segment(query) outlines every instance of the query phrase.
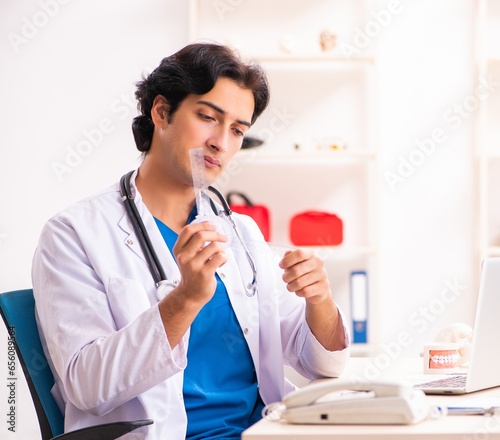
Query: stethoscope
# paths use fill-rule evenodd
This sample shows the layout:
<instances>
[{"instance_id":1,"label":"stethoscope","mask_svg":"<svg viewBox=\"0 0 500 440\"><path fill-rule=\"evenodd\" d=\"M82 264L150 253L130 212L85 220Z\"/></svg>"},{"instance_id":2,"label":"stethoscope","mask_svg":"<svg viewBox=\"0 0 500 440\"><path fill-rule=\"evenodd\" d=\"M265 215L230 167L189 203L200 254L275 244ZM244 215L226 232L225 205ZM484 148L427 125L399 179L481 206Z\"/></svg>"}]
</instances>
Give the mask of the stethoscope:
<instances>
[{"instance_id":1,"label":"stethoscope","mask_svg":"<svg viewBox=\"0 0 500 440\"><path fill-rule=\"evenodd\" d=\"M120 193L128 216L130 220L158 290L157 297L163 297L168 292L177 286L177 282L169 281L151 242L149 235L138 211L131 191L131 187L130 183L134 170L133 170L122 176L120 180ZM249 251L239 233L235 223L231 215L232 212L226 200L219 190L209 185L208 190L214 194L219 200L223 208L219 213L214 203L210 198L210 204L216 216L225 217L228 221L236 238L237 238L243 249L252 271L252 281L244 286L246 295L253 298L257 291L257 272L255 263Z\"/></svg>"}]
</instances>

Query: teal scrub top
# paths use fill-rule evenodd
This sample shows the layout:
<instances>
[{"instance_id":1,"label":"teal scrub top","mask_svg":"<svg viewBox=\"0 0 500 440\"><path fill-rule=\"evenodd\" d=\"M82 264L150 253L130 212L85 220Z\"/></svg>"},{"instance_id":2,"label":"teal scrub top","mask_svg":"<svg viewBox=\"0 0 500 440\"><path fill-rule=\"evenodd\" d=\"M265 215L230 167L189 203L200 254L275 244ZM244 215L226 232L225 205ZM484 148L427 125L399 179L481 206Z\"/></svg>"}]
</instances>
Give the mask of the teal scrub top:
<instances>
[{"instance_id":1,"label":"teal scrub top","mask_svg":"<svg viewBox=\"0 0 500 440\"><path fill-rule=\"evenodd\" d=\"M186 439L239 439L243 431L261 418L261 412L264 405L259 393L255 369L247 343L230 302L225 285L216 273L217 286L214 296L200 311L191 326L183 388L184 400L188 421ZM155 219L163 238L171 252L178 237L176 233L159 220ZM196 214L195 209L187 222L192 220Z\"/></svg>"}]
</instances>

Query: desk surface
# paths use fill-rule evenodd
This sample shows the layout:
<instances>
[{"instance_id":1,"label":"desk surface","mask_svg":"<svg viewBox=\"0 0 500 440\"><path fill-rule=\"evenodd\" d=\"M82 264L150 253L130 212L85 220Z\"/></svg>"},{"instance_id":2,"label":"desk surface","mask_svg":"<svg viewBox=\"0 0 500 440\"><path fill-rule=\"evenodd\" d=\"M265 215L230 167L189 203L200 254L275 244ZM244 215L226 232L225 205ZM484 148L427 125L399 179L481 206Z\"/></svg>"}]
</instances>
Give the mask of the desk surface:
<instances>
[{"instance_id":1,"label":"desk surface","mask_svg":"<svg viewBox=\"0 0 500 440\"><path fill-rule=\"evenodd\" d=\"M242 440L315 439L347 439L351 440L378 439L433 439L489 440L500 439L500 416L454 416L430 419L414 425L293 425L280 422L274 422L262 420L244 432L242 436ZM346 371L342 376L343 379L356 378L375 379L389 379L394 380L422 376L422 361L418 359L396 359L384 365L379 359L360 358L351 358ZM461 401L475 399L500 398L500 387L460 396L427 396L431 403L442 406L453 404L457 405Z\"/></svg>"}]
</instances>

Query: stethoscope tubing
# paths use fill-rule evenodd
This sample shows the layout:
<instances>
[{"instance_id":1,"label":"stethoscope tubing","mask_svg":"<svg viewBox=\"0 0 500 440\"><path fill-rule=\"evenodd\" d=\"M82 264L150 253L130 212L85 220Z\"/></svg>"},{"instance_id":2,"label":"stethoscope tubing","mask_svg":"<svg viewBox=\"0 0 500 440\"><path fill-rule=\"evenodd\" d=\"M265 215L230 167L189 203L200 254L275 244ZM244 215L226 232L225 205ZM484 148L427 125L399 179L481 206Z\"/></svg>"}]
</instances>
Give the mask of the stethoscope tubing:
<instances>
[{"instance_id":1,"label":"stethoscope tubing","mask_svg":"<svg viewBox=\"0 0 500 440\"><path fill-rule=\"evenodd\" d=\"M133 170L121 177L120 184L121 194L127 214L132 224L138 240L147 262L155 282L158 288L161 281L167 280L167 276L162 266L150 240L149 235L138 211L130 190L130 179L134 172Z\"/></svg>"},{"instance_id":2,"label":"stethoscope tubing","mask_svg":"<svg viewBox=\"0 0 500 440\"><path fill-rule=\"evenodd\" d=\"M145 226L135 204L131 189L130 183L134 170L124 174L120 180L120 189L121 197L125 207L126 212L130 220L154 280L157 287L169 281L151 242ZM239 232L231 216L232 212L226 200L220 191L210 185L207 189L217 196L223 208L221 213L226 216L232 227L235 234L242 246L252 271L252 281L245 288L246 295L251 297L255 295L257 291L257 271L254 261ZM210 200L212 208L215 214L219 215L214 203Z\"/></svg>"}]
</instances>

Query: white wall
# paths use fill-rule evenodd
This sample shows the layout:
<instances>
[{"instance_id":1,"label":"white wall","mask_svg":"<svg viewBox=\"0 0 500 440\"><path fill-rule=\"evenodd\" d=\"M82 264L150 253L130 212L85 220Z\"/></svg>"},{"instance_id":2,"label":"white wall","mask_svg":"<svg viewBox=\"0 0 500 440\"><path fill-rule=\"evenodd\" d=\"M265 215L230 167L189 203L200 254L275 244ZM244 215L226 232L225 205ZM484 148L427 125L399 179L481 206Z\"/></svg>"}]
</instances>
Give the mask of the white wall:
<instances>
[{"instance_id":1,"label":"white wall","mask_svg":"<svg viewBox=\"0 0 500 440\"><path fill-rule=\"evenodd\" d=\"M130 121L136 110L131 97L134 82L162 58L187 42L187 2L151 0L130 2L89 0L85 2L48 0L28 0L17 2L0 2L0 51L2 58L0 77L2 85L0 151L0 187L4 193L0 221L0 291L30 286L30 261L41 227L48 217L64 206L117 180L122 173L138 164L130 129ZM383 312L380 330L386 349L414 355L444 324L459 321L471 323L478 261L475 252L475 186L472 150L474 113L455 127L445 115L474 91L473 45L474 3L467 0L401 1L402 9L372 42L379 45L381 181L381 299L378 307ZM435 129L442 129L446 138L415 170L392 188L383 177L386 172L397 173L401 158L415 157L416 142L429 138ZM33 422L29 398L20 385L19 431L17 437L8 433L4 421L0 425L1 438L36 438L37 426ZM461 284L460 294L446 305L440 298L448 282ZM0 371L6 367L6 333L0 331ZM79 160L71 151L85 146L89 132L94 135L94 143ZM54 170L54 162L68 166L70 171L59 176ZM25 39L25 43L12 44L12 32ZM60 5L47 16L43 4ZM0 414L5 414L7 403L0 397ZM27 23L39 20L39 28L30 30ZM100 126L109 131L99 137L95 131ZM407 342L400 348L401 337Z\"/></svg>"},{"instance_id":2,"label":"white wall","mask_svg":"<svg viewBox=\"0 0 500 440\"><path fill-rule=\"evenodd\" d=\"M31 259L41 227L47 218L63 207L114 182L127 170L136 167L138 155L130 130L131 119L136 113L133 97L134 84L146 72L155 67L163 57L172 53L187 42L187 2L182 0L166 1L158 0L124 1L114 0L81 2L65 0L26 0L19 2L0 0L0 52L2 56L0 117L2 130L0 136L0 184L3 194L0 222L0 291L29 287ZM38 428L33 418L30 399L23 383L18 387L17 434L8 433L6 424L7 404L4 391L0 392L0 439L23 439L38 438ZM6 378L7 334L0 325L0 370ZM54 167L55 162L68 167L68 172L56 173ZM83 155L79 158L69 151L79 150ZM0 385L3 391L6 385L3 380Z\"/></svg>"},{"instance_id":3,"label":"white wall","mask_svg":"<svg viewBox=\"0 0 500 440\"><path fill-rule=\"evenodd\" d=\"M463 112L459 120L451 115L475 89L474 44L475 3L467 0L442 0L434 1L403 2L402 12L387 26L380 39L380 115L381 159L381 285L382 337L392 353L397 353L398 346L405 345L403 352L417 356L425 342L430 342L442 326L457 322L472 324L479 262L476 250L477 191L474 173L474 112ZM385 178L388 172L406 176L391 186ZM412 170L401 168L404 160L422 164ZM431 153L422 156L418 143L424 143ZM453 295L449 288L450 284L460 286ZM397 342L400 337L407 342L403 344ZM434 136L434 152L431 141Z\"/></svg>"}]
</instances>

